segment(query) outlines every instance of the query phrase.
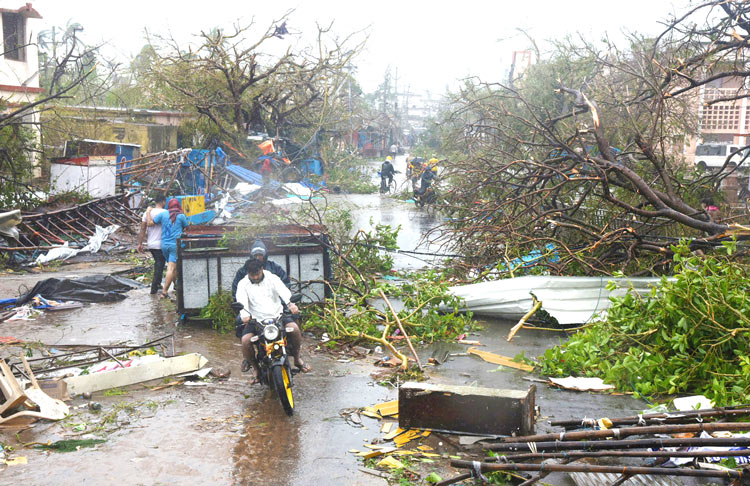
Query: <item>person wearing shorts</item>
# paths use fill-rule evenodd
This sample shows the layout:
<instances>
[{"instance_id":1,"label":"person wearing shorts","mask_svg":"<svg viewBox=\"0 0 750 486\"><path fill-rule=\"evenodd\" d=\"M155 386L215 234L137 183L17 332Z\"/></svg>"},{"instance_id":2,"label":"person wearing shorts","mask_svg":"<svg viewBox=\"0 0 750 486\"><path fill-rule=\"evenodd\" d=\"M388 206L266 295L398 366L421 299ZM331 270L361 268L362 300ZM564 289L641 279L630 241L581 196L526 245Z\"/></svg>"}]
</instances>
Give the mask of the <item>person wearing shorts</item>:
<instances>
[{"instance_id":1,"label":"person wearing shorts","mask_svg":"<svg viewBox=\"0 0 750 486\"><path fill-rule=\"evenodd\" d=\"M162 212L154 217L149 210L147 213L147 220L149 225L161 224L162 234L161 244L162 252L167 263L167 274L164 287L162 291L162 297L167 298L169 289L176 278L177 246L177 240L181 237L183 229L189 225L187 218L183 212L179 200L172 198L168 204L168 212Z\"/></svg>"}]
</instances>

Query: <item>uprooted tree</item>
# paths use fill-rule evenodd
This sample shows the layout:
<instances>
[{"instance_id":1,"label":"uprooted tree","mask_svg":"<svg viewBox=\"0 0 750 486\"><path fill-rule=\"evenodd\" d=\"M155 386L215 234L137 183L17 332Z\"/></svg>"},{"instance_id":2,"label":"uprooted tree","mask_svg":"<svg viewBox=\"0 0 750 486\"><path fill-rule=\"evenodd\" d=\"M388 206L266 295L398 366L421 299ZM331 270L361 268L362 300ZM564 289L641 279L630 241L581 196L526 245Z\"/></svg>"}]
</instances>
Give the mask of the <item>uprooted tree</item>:
<instances>
[{"instance_id":1,"label":"uprooted tree","mask_svg":"<svg viewBox=\"0 0 750 486\"><path fill-rule=\"evenodd\" d=\"M445 204L453 219L439 230L465 255L475 255L472 266L499 264L507 271L512 259L532 250L555 251L559 257L545 261L552 273L594 273L641 269L664 261L671 246L680 236L713 240L736 228L711 220L699 205L700 198L715 193L722 180L750 164L738 154L728 157L723 171L703 174L684 164L681 155L687 137L696 134L698 108L703 101L704 109L750 96L744 88L750 75L747 50L750 39L750 5L744 2L708 1L667 22L663 33L651 39L632 34L628 50L622 50L606 39L599 44L582 40L557 42L554 54L530 68L523 77L504 85L469 81L454 98L453 107L443 123L443 135L455 157L450 172L456 183ZM722 86L738 86L731 96L709 96Z\"/></svg>"},{"instance_id":2,"label":"uprooted tree","mask_svg":"<svg viewBox=\"0 0 750 486\"><path fill-rule=\"evenodd\" d=\"M285 27L289 12L258 35L254 24L233 26L231 30L216 29L199 34L199 45L192 47L181 45L174 39L153 37L151 41L153 59L146 81L151 87L149 94L174 107L196 114L200 133L242 145L249 131L262 131L276 137L283 128L296 127L308 128L309 137L318 129L335 127L348 112L343 86L349 74L345 68L360 51L364 41L356 39L356 33L340 39L331 34L331 25L317 27L315 45L304 49L293 49Z\"/></svg>"}]
</instances>

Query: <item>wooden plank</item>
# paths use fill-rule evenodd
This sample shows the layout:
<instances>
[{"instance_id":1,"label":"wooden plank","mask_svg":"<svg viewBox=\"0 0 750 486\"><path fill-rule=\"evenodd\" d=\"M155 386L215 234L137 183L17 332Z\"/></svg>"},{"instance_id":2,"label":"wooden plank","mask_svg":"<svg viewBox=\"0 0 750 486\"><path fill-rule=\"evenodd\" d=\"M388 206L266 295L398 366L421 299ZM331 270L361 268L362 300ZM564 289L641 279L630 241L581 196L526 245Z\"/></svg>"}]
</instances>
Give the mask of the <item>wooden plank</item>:
<instances>
[{"instance_id":1,"label":"wooden plank","mask_svg":"<svg viewBox=\"0 0 750 486\"><path fill-rule=\"evenodd\" d=\"M535 428L535 386L530 387L528 391L510 390L462 386L452 386L424 383L410 383L402 384L399 390L399 428L404 429L428 429L460 433L488 435L526 435Z\"/></svg>"},{"instance_id":2,"label":"wooden plank","mask_svg":"<svg viewBox=\"0 0 750 486\"><path fill-rule=\"evenodd\" d=\"M69 394L74 395L85 393L89 393L112 388L120 387L196 370L202 368L208 362L206 358L197 353L189 354L146 363L128 368L122 368L107 372L94 373L66 378Z\"/></svg>"},{"instance_id":3,"label":"wooden plank","mask_svg":"<svg viewBox=\"0 0 750 486\"><path fill-rule=\"evenodd\" d=\"M514 362L511 358L485 351L479 350L473 347L467 349L467 353L476 355L488 362L517 369L524 371L530 372L535 369L531 366L522 363Z\"/></svg>"}]
</instances>

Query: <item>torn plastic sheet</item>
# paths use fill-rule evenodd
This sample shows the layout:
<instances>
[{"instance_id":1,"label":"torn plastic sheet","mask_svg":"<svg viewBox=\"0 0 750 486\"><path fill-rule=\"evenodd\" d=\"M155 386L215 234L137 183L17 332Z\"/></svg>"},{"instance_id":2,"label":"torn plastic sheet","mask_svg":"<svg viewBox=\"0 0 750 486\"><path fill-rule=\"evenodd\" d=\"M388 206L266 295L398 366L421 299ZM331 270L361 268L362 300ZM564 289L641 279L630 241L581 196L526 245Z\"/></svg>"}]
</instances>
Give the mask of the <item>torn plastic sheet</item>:
<instances>
[{"instance_id":1,"label":"torn plastic sheet","mask_svg":"<svg viewBox=\"0 0 750 486\"><path fill-rule=\"evenodd\" d=\"M116 302L126 298L124 293L133 289L145 287L134 280L108 275L92 275L73 280L67 279L50 278L40 281L26 294L18 299L19 306L25 304L40 294L44 299L61 301L94 302Z\"/></svg>"},{"instance_id":2,"label":"torn plastic sheet","mask_svg":"<svg viewBox=\"0 0 750 486\"><path fill-rule=\"evenodd\" d=\"M737 465L746 464L750 464L750 449L742 447L713 447L702 446L698 447L689 447L684 450L692 452L697 451L708 451L717 452L717 456L713 457L700 457L701 462L718 463L730 457L736 461ZM679 466L693 462L695 458L687 457L672 457L664 466L669 467L670 465ZM748 456L721 456L721 452L732 451L741 451L748 450ZM750 433L734 433L731 437L750 437ZM700 434L700 438L711 438L713 437L705 431ZM681 450L678 448L665 448L665 450L674 451Z\"/></svg>"},{"instance_id":3,"label":"torn plastic sheet","mask_svg":"<svg viewBox=\"0 0 750 486\"><path fill-rule=\"evenodd\" d=\"M566 377L564 378L548 378L551 382L563 388L572 390L583 391L605 391L614 389L613 385L605 384L602 379L598 378L574 377Z\"/></svg>"},{"instance_id":4,"label":"torn plastic sheet","mask_svg":"<svg viewBox=\"0 0 750 486\"><path fill-rule=\"evenodd\" d=\"M53 248L45 254L39 255L35 261L30 264L33 265L38 265L45 264L51 261L58 260L66 260L78 254L80 250L68 246L68 241L62 246Z\"/></svg>"},{"instance_id":5,"label":"torn plastic sheet","mask_svg":"<svg viewBox=\"0 0 750 486\"><path fill-rule=\"evenodd\" d=\"M102 243L107 240L110 235L121 227L117 225L111 225L106 228L96 225L95 228L95 232L89 240L88 244L79 251L83 252L88 251L92 253L97 253L101 247Z\"/></svg>"},{"instance_id":6,"label":"torn plastic sheet","mask_svg":"<svg viewBox=\"0 0 750 486\"><path fill-rule=\"evenodd\" d=\"M16 312L17 313L5 320L6 322L20 320L34 320L35 315L41 314L41 312L35 309L30 305L25 305L15 309Z\"/></svg>"},{"instance_id":7,"label":"torn plastic sheet","mask_svg":"<svg viewBox=\"0 0 750 486\"><path fill-rule=\"evenodd\" d=\"M91 236L87 245L80 249L76 249L69 247L67 242L62 246L50 249L46 254L40 255L37 258L31 265L45 264L58 259L66 260L82 252L86 252L97 253L101 247L102 243L107 240L109 236L121 227L117 225L111 225L106 228L96 225L94 235Z\"/></svg>"}]
</instances>

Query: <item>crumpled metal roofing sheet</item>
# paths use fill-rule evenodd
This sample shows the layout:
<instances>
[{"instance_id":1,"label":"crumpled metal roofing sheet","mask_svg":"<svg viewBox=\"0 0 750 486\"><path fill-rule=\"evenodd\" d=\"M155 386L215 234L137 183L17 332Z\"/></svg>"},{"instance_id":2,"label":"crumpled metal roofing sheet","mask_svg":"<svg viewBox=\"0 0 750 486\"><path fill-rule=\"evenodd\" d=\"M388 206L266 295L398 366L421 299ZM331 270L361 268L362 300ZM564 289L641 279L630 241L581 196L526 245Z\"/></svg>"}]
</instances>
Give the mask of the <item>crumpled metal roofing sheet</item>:
<instances>
[{"instance_id":1,"label":"crumpled metal roofing sheet","mask_svg":"<svg viewBox=\"0 0 750 486\"><path fill-rule=\"evenodd\" d=\"M624 482L622 486L683 486L686 484L696 484L689 478L682 478L666 476L636 475ZM621 476L617 474L607 473L591 473L575 472L569 474L576 486L607 486L611 484ZM687 483L682 481L686 479L690 482Z\"/></svg>"}]
</instances>

